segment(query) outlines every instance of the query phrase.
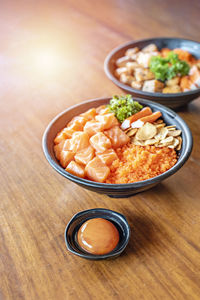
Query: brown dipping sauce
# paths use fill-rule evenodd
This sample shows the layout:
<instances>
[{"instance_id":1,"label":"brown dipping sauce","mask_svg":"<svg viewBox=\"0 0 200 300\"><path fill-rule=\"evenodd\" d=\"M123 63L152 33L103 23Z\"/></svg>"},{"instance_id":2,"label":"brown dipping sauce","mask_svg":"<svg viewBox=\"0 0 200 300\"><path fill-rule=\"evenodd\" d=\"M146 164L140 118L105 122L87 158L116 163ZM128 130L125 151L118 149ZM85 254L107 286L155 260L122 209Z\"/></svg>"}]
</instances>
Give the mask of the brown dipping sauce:
<instances>
[{"instance_id":1,"label":"brown dipping sauce","mask_svg":"<svg viewBox=\"0 0 200 300\"><path fill-rule=\"evenodd\" d=\"M119 233L116 227L109 221L105 219L101 218L94 218L85 222L80 228L78 232L78 242L81 247L82 248L86 251L93 254L97 255L101 255L106 254L112 251L117 245L119 241Z\"/></svg>"}]
</instances>

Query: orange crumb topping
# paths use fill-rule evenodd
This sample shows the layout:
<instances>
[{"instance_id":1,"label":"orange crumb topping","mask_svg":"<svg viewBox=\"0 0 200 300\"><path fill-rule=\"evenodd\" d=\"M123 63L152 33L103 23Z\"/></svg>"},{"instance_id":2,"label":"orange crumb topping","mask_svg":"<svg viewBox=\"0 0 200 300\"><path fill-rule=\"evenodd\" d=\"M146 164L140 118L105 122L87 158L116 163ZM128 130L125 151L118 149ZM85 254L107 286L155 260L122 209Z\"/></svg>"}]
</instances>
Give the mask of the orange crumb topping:
<instances>
[{"instance_id":1,"label":"orange crumb topping","mask_svg":"<svg viewBox=\"0 0 200 300\"><path fill-rule=\"evenodd\" d=\"M159 175L165 172L175 165L177 161L177 155L175 150L167 147L158 148L154 146L147 146L143 147L134 145L129 143L121 148L116 149L116 152L119 158L114 161L113 162L110 168L110 174L107 179L105 183L118 184L123 184L136 182L149 179Z\"/></svg>"}]
</instances>

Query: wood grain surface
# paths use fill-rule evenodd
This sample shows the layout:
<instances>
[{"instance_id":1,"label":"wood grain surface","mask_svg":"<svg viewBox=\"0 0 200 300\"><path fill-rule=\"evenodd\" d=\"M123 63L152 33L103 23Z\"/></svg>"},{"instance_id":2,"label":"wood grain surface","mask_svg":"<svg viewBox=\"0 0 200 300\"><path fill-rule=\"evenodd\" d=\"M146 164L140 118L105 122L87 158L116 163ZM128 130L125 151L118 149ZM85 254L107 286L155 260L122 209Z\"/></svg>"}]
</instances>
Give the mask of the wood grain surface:
<instances>
[{"instance_id":1,"label":"wood grain surface","mask_svg":"<svg viewBox=\"0 0 200 300\"><path fill-rule=\"evenodd\" d=\"M92 98L108 96L122 92L106 78L103 69L104 58L112 48L131 40L159 36L166 36L190 38L200 42L199 30L200 1L158 0L108 0L94 1L90 0L31 1L1 1L0 20L0 182L0 300L13 300L124 299L139 299L150 300L155 299L200 300L200 124L200 98L178 112L188 124L194 137L194 148L189 160L180 171L153 189L130 198L120 199L113 199L84 190L61 176L53 170L44 158L41 145L42 135L47 125L54 116L73 104ZM88 261L70 254L66 249L64 241L65 226L73 215L82 210L96 207L112 209L124 214L128 219L132 232L130 241L124 253L115 260L103 261Z\"/></svg>"}]
</instances>

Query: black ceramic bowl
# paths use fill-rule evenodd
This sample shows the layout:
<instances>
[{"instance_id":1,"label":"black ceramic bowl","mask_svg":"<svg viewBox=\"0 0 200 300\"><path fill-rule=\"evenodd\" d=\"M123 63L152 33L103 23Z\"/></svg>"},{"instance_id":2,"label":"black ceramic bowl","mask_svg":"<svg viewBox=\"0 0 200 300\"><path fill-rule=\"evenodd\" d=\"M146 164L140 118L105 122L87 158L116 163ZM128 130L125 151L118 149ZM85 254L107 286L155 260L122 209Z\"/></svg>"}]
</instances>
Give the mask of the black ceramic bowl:
<instances>
[{"instance_id":1,"label":"black ceramic bowl","mask_svg":"<svg viewBox=\"0 0 200 300\"><path fill-rule=\"evenodd\" d=\"M104 64L104 69L106 74L108 78L112 80L114 84L115 84L127 93L131 94L140 98L148 99L164 105L174 109L182 106L188 103L196 98L200 96L200 89L192 90L187 92L166 94L160 93L152 93L134 89L127 85L122 83L114 76L114 72L116 68L115 63L117 59L125 55L126 50L130 48L137 47L140 49L152 43L157 45L158 49L165 48L173 49L177 48L181 48L190 52L194 56L199 59L200 57L200 43L195 41L177 38L154 38L150 39L147 39L129 42L118 47L111 51L106 58Z\"/></svg>"},{"instance_id":2,"label":"black ceramic bowl","mask_svg":"<svg viewBox=\"0 0 200 300\"><path fill-rule=\"evenodd\" d=\"M123 215L117 212L111 210L100 208L96 208L98 209L93 209L87 210L80 212L73 216L73 217L68 224L65 231L65 240L67 248L72 253L84 258L92 260L99 260L111 258L114 258L120 255L127 245L130 237L130 228L126 219ZM117 229L119 233L120 238L118 244L114 250L104 255L97 255L91 254L83 250L79 245L77 241L77 234L79 229L83 223L92 218L103 218L113 223Z\"/></svg>"},{"instance_id":3,"label":"black ceramic bowl","mask_svg":"<svg viewBox=\"0 0 200 300\"><path fill-rule=\"evenodd\" d=\"M93 107L97 107L101 105L109 103L110 98L104 98L100 99L95 99L84 102L69 108L54 118L47 127L43 136L43 150L47 160L54 169L63 176L84 188L96 192L103 194L106 194L112 197L126 197L148 189L152 187L177 172L185 163L191 154L193 142L191 133L186 123L173 111L157 103L142 99L137 99L142 105L151 107L152 111L161 111L165 122L168 125L176 125L176 127L182 131L182 147L178 154L179 154L178 162L169 170L162 174L153 178L143 181L127 184L112 184L100 183L77 177L65 171L59 164L55 156L53 148L54 144L54 139L57 133L66 126L66 125L73 117L78 115Z\"/></svg>"}]
</instances>

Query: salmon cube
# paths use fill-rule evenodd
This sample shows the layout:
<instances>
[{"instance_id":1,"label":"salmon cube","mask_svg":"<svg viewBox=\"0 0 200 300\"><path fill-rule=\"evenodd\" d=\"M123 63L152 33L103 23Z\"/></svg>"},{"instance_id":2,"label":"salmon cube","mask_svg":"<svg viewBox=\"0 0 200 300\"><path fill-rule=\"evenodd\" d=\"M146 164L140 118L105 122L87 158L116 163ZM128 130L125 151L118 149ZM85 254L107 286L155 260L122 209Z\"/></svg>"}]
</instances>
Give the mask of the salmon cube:
<instances>
[{"instance_id":1,"label":"salmon cube","mask_svg":"<svg viewBox=\"0 0 200 300\"><path fill-rule=\"evenodd\" d=\"M130 138L127 136L125 132L121 130L118 126L115 126L110 129L105 131L104 130L105 135L111 140L112 146L115 149L119 147L121 147L129 142Z\"/></svg>"},{"instance_id":2,"label":"salmon cube","mask_svg":"<svg viewBox=\"0 0 200 300\"><path fill-rule=\"evenodd\" d=\"M63 131L65 135L66 139L67 139L71 138L75 131L74 130L70 130L70 129L66 127L66 128L63 129Z\"/></svg>"},{"instance_id":3,"label":"salmon cube","mask_svg":"<svg viewBox=\"0 0 200 300\"><path fill-rule=\"evenodd\" d=\"M69 122L67 126L69 126L69 127L74 124L78 124L83 126L82 127L84 126L87 121L87 119L81 116L77 116L75 117Z\"/></svg>"},{"instance_id":4,"label":"salmon cube","mask_svg":"<svg viewBox=\"0 0 200 300\"><path fill-rule=\"evenodd\" d=\"M84 167L77 163L78 162L72 161L68 164L68 165L66 169L65 170L73 175L83 178L85 177L85 171Z\"/></svg>"},{"instance_id":5,"label":"salmon cube","mask_svg":"<svg viewBox=\"0 0 200 300\"><path fill-rule=\"evenodd\" d=\"M90 137L98 132L102 131L103 129L103 124L100 123L94 120L90 120L92 121L88 121L85 125L84 128L84 132L86 132Z\"/></svg>"},{"instance_id":6,"label":"salmon cube","mask_svg":"<svg viewBox=\"0 0 200 300\"><path fill-rule=\"evenodd\" d=\"M65 141L63 146L63 150L66 151L72 151L72 147L71 140L73 139L68 139L66 140Z\"/></svg>"},{"instance_id":7,"label":"salmon cube","mask_svg":"<svg viewBox=\"0 0 200 300\"><path fill-rule=\"evenodd\" d=\"M166 57L168 56L169 52L173 51L172 50L168 48L162 48L161 52L161 56Z\"/></svg>"},{"instance_id":8,"label":"salmon cube","mask_svg":"<svg viewBox=\"0 0 200 300\"><path fill-rule=\"evenodd\" d=\"M90 138L90 143L93 148L98 152L103 152L108 149L111 148L111 143L110 139L101 132L99 132L97 133Z\"/></svg>"},{"instance_id":9,"label":"salmon cube","mask_svg":"<svg viewBox=\"0 0 200 300\"><path fill-rule=\"evenodd\" d=\"M183 76L180 81L180 86L183 92L184 91L189 91L191 83L189 76Z\"/></svg>"},{"instance_id":10,"label":"salmon cube","mask_svg":"<svg viewBox=\"0 0 200 300\"><path fill-rule=\"evenodd\" d=\"M89 146L89 137L87 133L83 132L75 132L70 140L67 140L65 143L64 149L67 150L72 150L70 151L76 152L83 149ZM69 148L67 149L68 143L67 145L67 141L69 141Z\"/></svg>"},{"instance_id":11,"label":"salmon cube","mask_svg":"<svg viewBox=\"0 0 200 300\"><path fill-rule=\"evenodd\" d=\"M82 131L84 126L83 124L76 122L72 122L71 124L71 121L69 125L67 125L67 127L69 130L73 130L74 132L77 131Z\"/></svg>"},{"instance_id":12,"label":"salmon cube","mask_svg":"<svg viewBox=\"0 0 200 300\"><path fill-rule=\"evenodd\" d=\"M85 165L91 160L92 160L95 154L94 148L92 146L88 146L88 147L83 149L79 151L78 152L75 156L75 158L74 156L76 162L81 164Z\"/></svg>"},{"instance_id":13,"label":"salmon cube","mask_svg":"<svg viewBox=\"0 0 200 300\"><path fill-rule=\"evenodd\" d=\"M103 105L99 106L96 110L97 114L103 115L104 114L110 113L110 109L105 105Z\"/></svg>"},{"instance_id":14,"label":"salmon cube","mask_svg":"<svg viewBox=\"0 0 200 300\"><path fill-rule=\"evenodd\" d=\"M103 109L99 112L100 115L104 115L105 114L110 113L110 109L107 107Z\"/></svg>"},{"instance_id":15,"label":"salmon cube","mask_svg":"<svg viewBox=\"0 0 200 300\"><path fill-rule=\"evenodd\" d=\"M62 130L57 134L55 140L54 138L54 143L57 144L58 144L63 140L70 138L71 138L74 132L75 131L67 128L65 128Z\"/></svg>"},{"instance_id":16,"label":"salmon cube","mask_svg":"<svg viewBox=\"0 0 200 300\"><path fill-rule=\"evenodd\" d=\"M65 168L66 168L69 163L73 160L75 153L71 151L68 151L62 150L60 154L60 163L64 169Z\"/></svg>"},{"instance_id":17,"label":"salmon cube","mask_svg":"<svg viewBox=\"0 0 200 300\"><path fill-rule=\"evenodd\" d=\"M56 136L54 140L55 145L56 144L59 144L61 141L66 139L65 136L65 135L63 131L63 130L59 132Z\"/></svg>"},{"instance_id":18,"label":"salmon cube","mask_svg":"<svg viewBox=\"0 0 200 300\"><path fill-rule=\"evenodd\" d=\"M177 54L179 59L182 60L187 61L185 62L190 62L191 58L192 58L192 54L185 50L178 48L174 49L173 52Z\"/></svg>"},{"instance_id":19,"label":"salmon cube","mask_svg":"<svg viewBox=\"0 0 200 300\"><path fill-rule=\"evenodd\" d=\"M102 161L101 161L99 157L96 156L96 157L91 160L86 166L85 170L87 178L94 181L99 182L105 182L110 172L109 166L108 168Z\"/></svg>"},{"instance_id":20,"label":"salmon cube","mask_svg":"<svg viewBox=\"0 0 200 300\"><path fill-rule=\"evenodd\" d=\"M103 125L103 129L105 130L111 128L111 127L119 125L119 123L114 114L115 113L110 113L102 115L98 115L94 118Z\"/></svg>"},{"instance_id":21,"label":"salmon cube","mask_svg":"<svg viewBox=\"0 0 200 300\"><path fill-rule=\"evenodd\" d=\"M102 162L108 166L112 164L112 162L118 158L118 157L115 151L111 148L112 149L109 149L102 153L98 153L97 155L101 160Z\"/></svg>"},{"instance_id":22,"label":"salmon cube","mask_svg":"<svg viewBox=\"0 0 200 300\"><path fill-rule=\"evenodd\" d=\"M60 160L60 154L64 147L64 145L66 141L67 140L62 140L60 143L54 146L54 152L57 159Z\"/></svg>"},{"instance_id":23,"label":"salmon cube","mask_svg":"<svg viewBox=\"0 0 200 300\"><path fill-rule=\"evenodd\" d=\"M96 108L96 113L98 114L102 111L100 110L104 110L106 107L106 105L102 105Z\"/></svg>"},{"instance_id":24,"label":"salmon cube","mask_svg":"<svg viewBox=\"0 0 200 300\"><path fill-rule=\"evenodd\" d=\"M92 108L90 109L84 113L80 114L80 116L86 118L87 122L89 120L95 119L94 118L97 113L96 114L96 109L94 108Z\"/></svg>"}]
</instances>

